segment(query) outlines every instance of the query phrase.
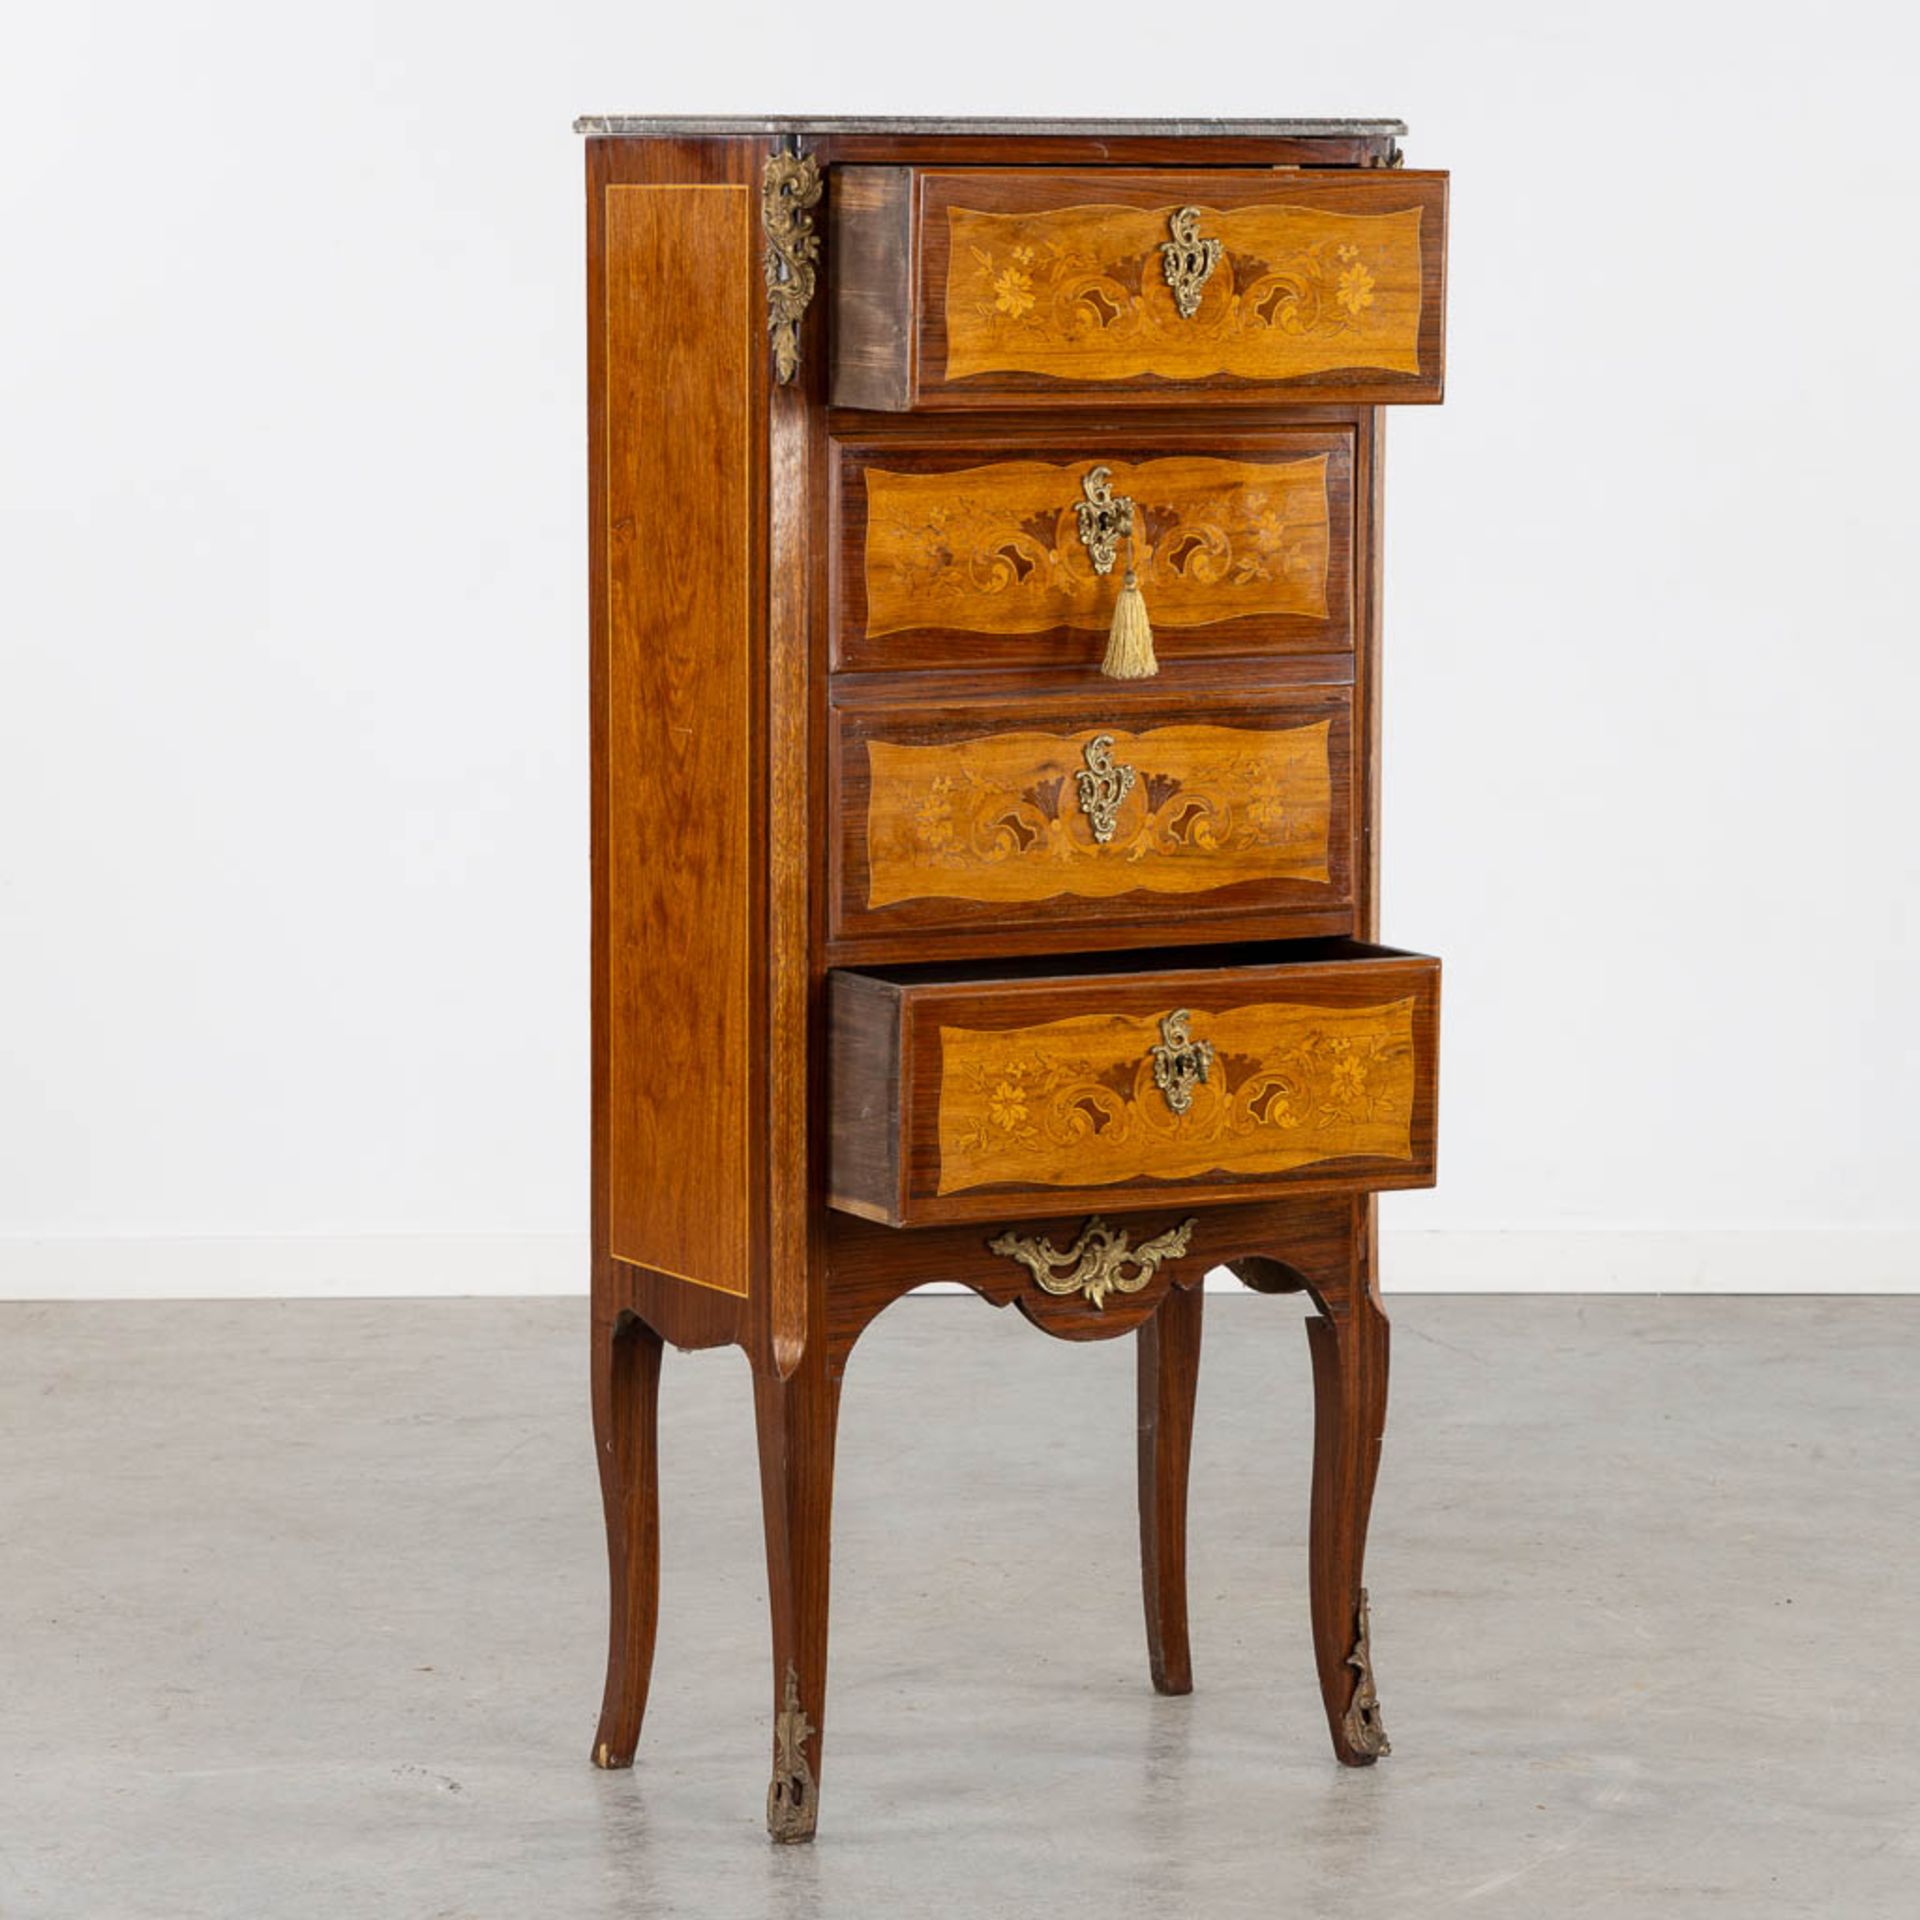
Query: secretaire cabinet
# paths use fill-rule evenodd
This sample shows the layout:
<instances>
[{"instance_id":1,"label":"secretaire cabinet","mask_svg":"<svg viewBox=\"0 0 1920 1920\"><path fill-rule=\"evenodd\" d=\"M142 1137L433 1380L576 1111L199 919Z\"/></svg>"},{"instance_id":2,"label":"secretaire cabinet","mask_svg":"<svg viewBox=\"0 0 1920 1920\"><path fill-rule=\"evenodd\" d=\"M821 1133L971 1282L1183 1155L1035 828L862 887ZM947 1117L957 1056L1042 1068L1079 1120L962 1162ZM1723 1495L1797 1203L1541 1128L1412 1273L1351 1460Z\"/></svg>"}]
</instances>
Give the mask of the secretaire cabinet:
<instances>
[{"instance_id":1,"label":"secretaire cabinet","mask_svg":"<svg viewBox=\"0 0 1920 1920\"><path fill-rule=\"evenodd\" d=\"M862 1328L893 1299L931 1280L957 1281L1067 1341L1136 1335L1144 1613L1153 1685L1188 1692L1184 1514L1205 1273L1225 1266L1257 1292L1305 1291L1317 1412L1308 1574L1313 1646L1336 1757L1364 1765L1385 1752L1361 1562L1385 1410L1388 1335L1375 1284L1372 1195L1435 1178L1439 963L1378 943L1380 540L1384 409L1442 397L1447 176L1403 167L1395 121L1102 123L587 119L593 925L592 1400L612 1566L610 1658L595 1760L632 1761L650 1682L657 1591L656 1404L662 1345L746 1349L758 1424L773 1636L771 1834L812 1836L822 1773L832 1472L841 1373Z\"/></svg>"}]
</instances>

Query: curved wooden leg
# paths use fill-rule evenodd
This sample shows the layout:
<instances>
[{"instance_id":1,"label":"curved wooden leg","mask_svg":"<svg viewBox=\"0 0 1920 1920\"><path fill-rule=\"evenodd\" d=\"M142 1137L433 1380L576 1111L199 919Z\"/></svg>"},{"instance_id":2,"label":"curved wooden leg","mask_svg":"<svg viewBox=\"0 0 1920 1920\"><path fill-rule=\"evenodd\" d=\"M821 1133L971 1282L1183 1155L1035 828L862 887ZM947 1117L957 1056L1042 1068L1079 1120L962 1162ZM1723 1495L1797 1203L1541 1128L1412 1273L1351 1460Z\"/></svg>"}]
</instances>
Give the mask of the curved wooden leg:
<instances>
[{"instance_id":1,"label":"curved wooden leg","mask_svg":"<svg viewBox=\"0 0 1920 1920\"><path fill-rule=\"evenodd\" d=\"M611 1598L608 1664L601 1715L592 1753L596 1765L607 1769L630 1767L643 1722L653 1657L658 1613L657 1407L662 1345L659 1333L629 1314L614 1324L596 1321L592 1337L592 1409L608 1540Z\"/></svg>"},{"instance_id":2,"label":"curved wooden leg","mask_svg":"<svg viewBox=\"0 0 1920 1920\"><path fill-rule=\"evenodd\" d=\"M816 1828L826 1676L832 1479L840 1381L829 1370L822 1343L814 1343L789 1380L755 1374L755 1390L773 1646L774 1712L773 1773L767 1803L767 1829L776 1842L810 1841Z\"/></svg>"},{"instance_id":3,"label":"curved wooden leg","mask_svg":"<svg viewBox=\"0 0 1920 1920\"><path fill-rule=\"evenodd\" d=\"M1336 1755L1345 1765L1368 1765L1390 1750L1373 1682L1363 1570L1365 1544L1385 1418L1388 1382L1388 1321L1364 1272L1339 1294L1314 1295L1320 1313L1307 1321L1316 1403L1316 1414L1309 1555L1312 1623L1320 1683Z\"/></svg>"},{"instance_id":4,"label":"curved wooden leg","mask_svg":"<svg viewBox=\"0 0 1920 1920\"><path fill-rule=\"evenodd\" d=\"M1173 1288L1137 1334L1138 1469L1142 1581L1150 1668L1156 1691L1181 1696L1192 1690L1186 1583L1186 1520L1193 1417L1200 1357L1204 1293L1198 1288Z\"/></svg>"}]
</instances>

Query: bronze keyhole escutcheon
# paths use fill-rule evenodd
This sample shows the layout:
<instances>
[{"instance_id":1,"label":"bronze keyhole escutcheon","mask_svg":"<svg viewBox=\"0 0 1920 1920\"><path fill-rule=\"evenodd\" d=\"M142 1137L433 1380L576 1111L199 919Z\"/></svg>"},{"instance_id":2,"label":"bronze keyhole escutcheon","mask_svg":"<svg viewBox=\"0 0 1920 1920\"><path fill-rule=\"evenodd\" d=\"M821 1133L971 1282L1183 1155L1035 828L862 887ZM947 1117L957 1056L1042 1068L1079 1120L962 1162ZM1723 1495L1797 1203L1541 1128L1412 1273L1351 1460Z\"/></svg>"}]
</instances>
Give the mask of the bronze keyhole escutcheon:
<instances>
[{"instance_id":1,"label":"bronze keyhole escutcheon","mask_svg":"<svg viewBox=\"0 0 1920 1920\"><path fill-rule=\"evenodd\" d=\"M1087 766L1074 774L1079 802L1097 844L1110 843L1116 830L1118 810L1136 783L1136 770L1130 765L1115 762L1112 755L1113 735L1103 733L1087 743L1082 752Z\"/></svg>"},{"instance_id":2,"label":"bronze keyhole escutcheon","mask_svg":"<svg viewBox=\"0 0 1920 1920\"><path fill-rule=\"evenodd\" d=\"M1127 496L1112 493L1109 467L1101 465L1091 468L1082 481L1083 498L1075 507L1079 536L1087 550L1095 572L1104 576L1113 569L1119 540L1132 533L1134 502Z\"/></svg>"},{"instance_id":3,"label":"bronze keyhole escutcheon","mask_svg":"<svg viewBox=\"0 0 1920 1920\"><path fill-rule=\"evenodd\" d=\"M1176 310L1183 319L1192 319L1199 310L1204 287L1222 255L1224 245L1220 239L1202 237L1198 230L1200 208L1189 206L1177 210L1169 216L1170 240L1161 244L1164 278L1173 295Z\"/></svg>"},{"instance_id":4,"label":"bronze keyhole escutcheon","mask_svg":"<svg viewBox=\"0 0 1920 1920\"><path fill-rule=\"evenodd\" d=\"M1173 1114L1184 1115L1192 1105L1194 1085L1207 1081L1214 1056L1212 1043L1193 1039L1188 1030L1189 1012L1182 1008L1163 1017L1160 1022L1161 1040L1151 1048L1155 1085L1164 1095Z\"/></svg>"}]
</instances>

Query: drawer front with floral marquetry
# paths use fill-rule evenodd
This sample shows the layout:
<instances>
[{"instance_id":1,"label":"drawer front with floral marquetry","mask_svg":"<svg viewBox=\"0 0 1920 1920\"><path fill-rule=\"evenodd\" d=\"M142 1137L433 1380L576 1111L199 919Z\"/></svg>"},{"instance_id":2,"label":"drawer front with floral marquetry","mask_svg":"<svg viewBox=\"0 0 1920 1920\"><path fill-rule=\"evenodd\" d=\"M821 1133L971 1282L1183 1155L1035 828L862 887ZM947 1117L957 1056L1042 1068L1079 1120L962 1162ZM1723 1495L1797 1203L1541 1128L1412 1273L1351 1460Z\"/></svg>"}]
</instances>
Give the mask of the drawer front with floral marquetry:
<instances>
[{"instance_id":1,"label":"drawer front with floral marquetry","mask_svg":"<svg viewBox=\"0 0 1920 1920\"><path fill-rule=\"evenodd\" d=\"M834 665L865 670L996 665L1097 666L1102 659L1118 593L1131 567L1164 660L1345 650L1352 641L1353 439L1350 429L1332 427L1207 435L1203 452L1177 434L1125 435L1092 427L1070 441L1027 427L971 449L913 434L834 445L836 520Z\"/></svg>"},{"instance_id":2,"label":"drawer front with floral marquetry","mask_svg":"<svg viewBox=\"0 0 1920 1920\"><path fill-rule=\"evenodd\" d=\"M1116 956L1110 967L1052 962L1052 972L924 967L843 972L831 976L833 1204L849 1211L907 1226L1025 1212L1071 1212L1129 1201L1223 1202L1301 1191L1365 1191L1432 1184L1434 1169L1439 965L1431 959L1344 941L1312 946L1229 950L1218 966L1149 966L1145 955Z\"/></svg>"},{"instance_id":3,"label":"drawer front with floral marquetry","mask_svg":"<svg viewBox=\"0 0 1920 1920\"><path fill-rule=\"evenodd\" d=\"M1352 773L1350 689L1322 687L1256 695L1211 705L1171 695L1127 702L1027 698L1014 709L844 706L834 712L834 934L838 937L1043 927L1115 928L1160 920L1184 930L1202 920L1252 914L1300 916L1295 933L1342 932L1352 929Z\"/></svg>"},{"instance_id":4,"label":"drawer front with floral marquetry","mask_svg":"<svg viewBox=\"0 0 1920 1920\"><path fill-rule=\"evenodd\" d=\"M1164 400L1335 399L1373 403L1439 400L1442 391L1447 175L1386 170L1290 172L995 169L848 171L836 231L833 397L839 405L898 410L1006 403Z\"/></svg>"}]
</instances>

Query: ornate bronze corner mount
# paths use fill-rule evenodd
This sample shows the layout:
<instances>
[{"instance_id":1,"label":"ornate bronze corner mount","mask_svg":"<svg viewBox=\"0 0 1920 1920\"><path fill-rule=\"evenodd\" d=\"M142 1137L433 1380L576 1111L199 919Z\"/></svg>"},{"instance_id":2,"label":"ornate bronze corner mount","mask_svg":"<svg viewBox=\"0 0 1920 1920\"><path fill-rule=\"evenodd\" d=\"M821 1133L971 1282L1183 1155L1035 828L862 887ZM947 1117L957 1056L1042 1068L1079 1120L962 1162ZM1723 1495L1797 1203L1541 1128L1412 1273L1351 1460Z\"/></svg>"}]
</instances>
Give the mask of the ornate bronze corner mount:
<instances>
[{"instance_id":1,"label":"ornate bronze corner mount","mask_svg":"<svg viewBox=\"0 0 1920 1920\"><path fill-rule=\"evenodd\" d=\"M1165 280L1173 295L1176 310L1183 319L1192 319L1199 309L1204 286L1221 257L1224 245L1219 238L1203 238L1198 231L1200 208L1189 206L1177 210L1169 216L1170 240L1161 244Z\"/></svg>"},{"instance_id":2,"label":"ornate bronze corner mount","mask_svg":"<svg viewBox=\"0 0 1920 1920\"><path fill-rule=\"evenodd\" d=\"M1184 1256L1198 1217L1193 1217L1133 1249L1127 1229L1115 1230L1098 1216L1088 1220L1071 1246L1065 1252L1055 1249L1050 1239L1019 1236L1008 1230L988 1243L988 1251L1025 1266L1038 1286L1048 1294L1061 1297L1080 1293L1099 1311L1109 1293L1133 1294L1144 1288L1164 1261Z\"/></svg>"},{"instance_id":3,"label":"ornate bronze corner mount","mask_svg":"<svg viewBox=\"0 0 1920 1920\"><path fill-rule=\"evenodd\" d=\"M1082 480L1083 498L1075 507L1079 536L1087 550L1096 574L1109 574L1116 560L1118 540L1132 534L1134 502L1127 496L1112 493L1109 467L1101 465L1091 468Z\"/></svg>"},{"instance_id":4,"label":"ornate bronze corner mount","mask_svg":"<svg viewBox=\"0 0 1920 1920\"><path fill-rule=\"evenodd\" d=\"M1080 807L1088 820L1095 843L1108 844L1116 829L1118 810L1136 782L1136 770L1130 765L1115 762L1112 755L1113 736L1102 733L1086 744L1082 751L1087 766L1074 774Z\"/></svg>"},{"instance_id":5,"label":"ornate bronze corner mount","mask_svg":"<svg viewBox=\"0 0 1920 1920\"><path fill-rule=\"evenodd\" d=\"M1358 1602L1355 1646L1345 1662L1358 1673L1352 1697L1342 1721L1342 1731L1349 1747L1355 1752L1373 1758L1390 1754L1391 1746L1382 1720L1378 1695L1371 1666L1369 1600L1367 1590L1362 1587Z\"/></svg>"},{"instance_id":6,"label":"ornate bronze corner mount","mask_svg":"<svg viewBox=\"0 0 1920 1920\"><path fill-rule=\"evenodd\" d=\"M821 241L814 229L813 211L823 194L818 158L808 153L782 151L769 156L763 174L763 227L768 241L764 264L775 372L780 384L792 383L800 363L799 329L815 290Z\"/></svg>"},{"instance_id":7,"label":"ornate bronze corner mount","mask_svg":"<svg viewBox=\"0 0 1920 1920\"><path fill-rule=\"evenodd\" d=\"M1163 1017L1160 1022L1161 1040L1151 1048L1155 1083L1175 1115L1183 1115L1191 1108L1194 1084L1208 1080L1215 1050L1210 1042L1192 1040L1188 1031L1189 1012L1181 1008Z\"/></svg>"},{"instance_id":8,"label":"ornate bronze corner mount","mask_svg":"<svg viewBox=\"0 0 1920 1920\"><path fill-rule=\"evenodd\" d=\"M767 1802L767 1825L770 1836L779 1843L802 1841L812 1838L817 1820L816 1782L804 1749L815 1732L799 1702L797 1668L790 1660L785 1673L782 1708L775 1722L775 1764Z\"/></svg>"}]
</instances>

